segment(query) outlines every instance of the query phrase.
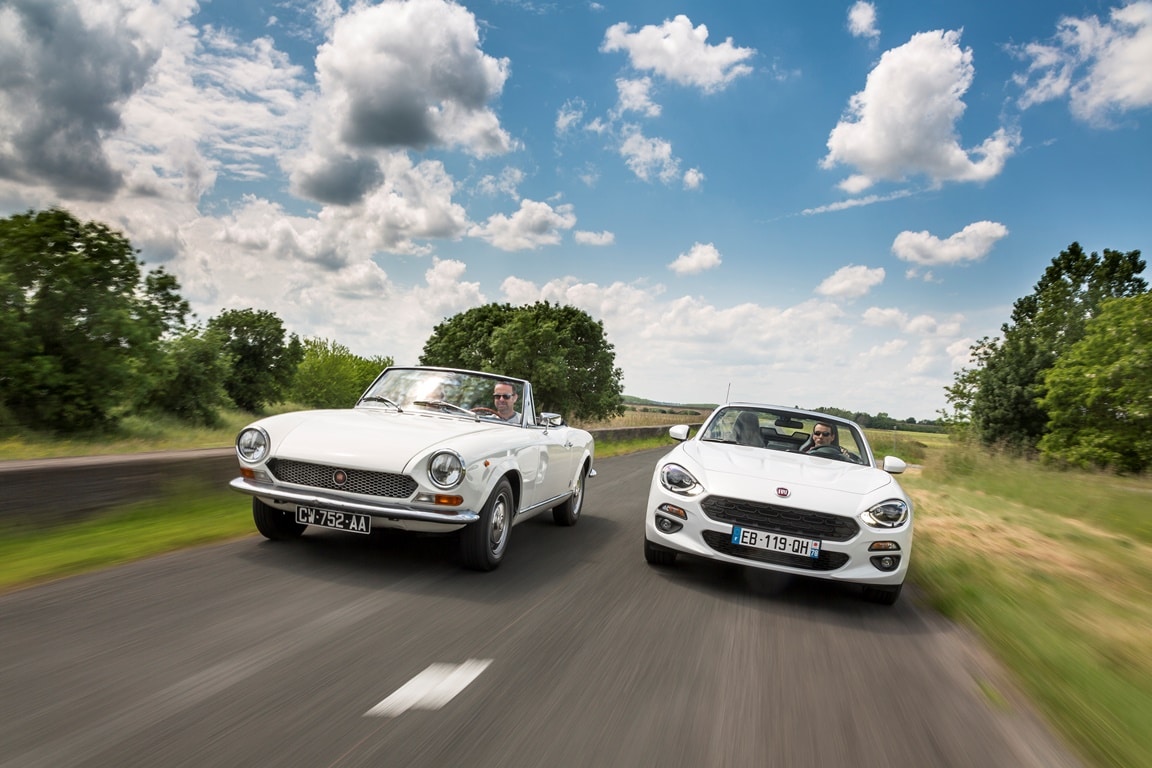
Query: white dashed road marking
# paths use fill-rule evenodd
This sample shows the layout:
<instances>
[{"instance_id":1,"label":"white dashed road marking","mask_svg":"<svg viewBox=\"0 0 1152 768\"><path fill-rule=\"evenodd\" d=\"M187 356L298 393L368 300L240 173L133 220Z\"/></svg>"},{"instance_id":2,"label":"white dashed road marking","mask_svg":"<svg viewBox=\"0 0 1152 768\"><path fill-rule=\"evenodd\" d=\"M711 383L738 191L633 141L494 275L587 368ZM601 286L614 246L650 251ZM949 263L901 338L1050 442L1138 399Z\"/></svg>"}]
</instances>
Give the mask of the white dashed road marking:
<instances>
[{"instance_id":1,"label":"white dashed road marking","mask_svg":"<svg viewBox=\"0 0 1152 768\"><path fill-rule=\"evenodd\" d=\"M445 705L485 670L492 660L471 659L459 664L434 663L378 704L366 712L364 716L395 717L410 709L436 710Z\"/></svg>"}]
</instances>

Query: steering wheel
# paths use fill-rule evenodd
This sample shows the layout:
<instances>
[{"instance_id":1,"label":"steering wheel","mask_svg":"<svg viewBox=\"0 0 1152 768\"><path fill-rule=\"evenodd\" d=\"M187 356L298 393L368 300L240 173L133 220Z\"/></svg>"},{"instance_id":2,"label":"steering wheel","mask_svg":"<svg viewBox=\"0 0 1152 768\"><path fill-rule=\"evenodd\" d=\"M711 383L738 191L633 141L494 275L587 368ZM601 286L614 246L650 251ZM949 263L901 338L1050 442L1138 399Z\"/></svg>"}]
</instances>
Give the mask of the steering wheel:
<instances>
[{"instance_id":1,"label":"steering wheel","mask_svg":"<svg viewBox=\"0 0 1152 768\"><path fill-rule=\"evenodd\" d=\"M488 416L498 416L498 413L494 409L482 406L478 406L471 409L474 413L479 415Z\"/></svg>"},{"instance_id":2,"label":"steering wheel","mask_svg":"<svg viewBox=\"0 0 1152 768\"><path fill-rule=\"evenodd\" d=\"M845 460L846 458L841 452L839 447L829 445L818 447L810 451L808 455L824 457L825 458L832 458L840 460Z\"/></svg>"}]
</instances>

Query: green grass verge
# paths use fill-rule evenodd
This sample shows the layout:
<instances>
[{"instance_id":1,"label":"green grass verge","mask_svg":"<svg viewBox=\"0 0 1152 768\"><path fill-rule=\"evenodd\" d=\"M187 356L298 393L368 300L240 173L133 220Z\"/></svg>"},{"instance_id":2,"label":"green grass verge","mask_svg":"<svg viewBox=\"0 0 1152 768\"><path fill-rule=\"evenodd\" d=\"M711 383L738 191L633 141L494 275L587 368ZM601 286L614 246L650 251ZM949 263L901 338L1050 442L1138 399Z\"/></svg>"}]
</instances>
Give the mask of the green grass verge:
<instances>
[{"instance_id":1,"label":"green grass verge","mask_svg":"<svg viewBox=\"0 0 1152 768\"><path fill-rule=\"evenodd\" d=\"M940 612L976 629L1047 718L1091 766L1152 766L1152 631L1152 550L1147 512L1152 505L1152 481L1080 472L1059 472L1034 464L961 446L931 453L922 473L912 473L902 482L916 501L917 530L911 577Z\"/></svg>"},{"instance_id":2,"label":"green grass verge","mask_svg":"<svg viewBox=\"0 0 1152 768\"><path fill-rule=\"evenodd\" d=\"M202 486L177 487L163 497L118 508L80 522L46 529L8 528L0 531L0 591L125 563L176 550L248 535L254 532L249 500L232 491L207 489Z\"/></svg>"}]
</instances>

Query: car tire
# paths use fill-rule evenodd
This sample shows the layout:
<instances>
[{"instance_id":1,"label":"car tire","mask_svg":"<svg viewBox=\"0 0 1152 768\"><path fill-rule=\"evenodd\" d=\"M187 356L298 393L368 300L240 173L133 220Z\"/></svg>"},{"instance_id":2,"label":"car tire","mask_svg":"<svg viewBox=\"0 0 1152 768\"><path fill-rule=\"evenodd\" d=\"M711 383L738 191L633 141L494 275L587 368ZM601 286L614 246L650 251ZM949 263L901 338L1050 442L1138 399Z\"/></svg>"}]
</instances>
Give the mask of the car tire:
<instances>
[{"instance_id":1,"label":"car tire","mask_svg":"<svg viewBox=\"0 0 1152 768\"><path fill-rule=\"evenodd\" d=\"M563 503L553 508L552 512L555 523L560 526L571 527L577 523L582 509L586 481L588 474L585 466L580 472L573 495Z\"/></svg>"},{"instance_id":2,"label":"car tire","mask_svg":"<svg viewBox=\"0 0 1152 768\"><path fill-rule=\"evenodd\" d=\"M252 498L252 505L253 517L257 530L269 540L278 541L297 539L302 535L307 526L298 522L286 511L276 509L264 503L257 498Z\"/></svg>"},{"instance_id":3,"label":"car tire","mask_svg":"<svg viewBox=\"0 0 1152 768\"><path fill-rule=\"evenodd\" d=\"M509 482L505 479L500 479L481 511L479 520L464 527L460 532L461 555L464 566L472 570L490 571L499 566L505 554L515 511L515 501Z\"/></svg>"},{"instance_id":4,"label":"car tire","mask_svg":"<svg viewBox=\"0 0 1152 768\"><path fill-rule=\"evenodd\" d=\"M644 557L648 564L655 566L669 566L674 564L678 553L674 550L655 544L647 539L644 540Z\"/></svg>"},{"instance_id":5,"label":"car tire","mask_svg":"<svg viewBox=\"0 0 1152 768\"><path fill-rule=\"evenodd\" d=\"M902 588L902 584L891 587L864 586L864 598L869 602L890 606L896 603L900 595Z\"/></svg>"}]
</instances>

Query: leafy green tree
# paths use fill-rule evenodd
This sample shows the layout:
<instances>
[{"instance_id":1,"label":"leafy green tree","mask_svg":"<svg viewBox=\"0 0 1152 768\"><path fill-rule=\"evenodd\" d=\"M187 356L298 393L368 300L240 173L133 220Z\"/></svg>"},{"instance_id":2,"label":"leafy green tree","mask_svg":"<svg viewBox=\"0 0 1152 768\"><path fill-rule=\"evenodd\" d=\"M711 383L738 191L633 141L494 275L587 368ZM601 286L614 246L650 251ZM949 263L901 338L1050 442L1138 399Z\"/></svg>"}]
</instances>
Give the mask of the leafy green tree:
<instances>
[{"instance_id":1,"label":"leafy green tree","mask_svg":"<svg viewBox=\"0 0 1152 768\"><path fill-rule=\"evenodd\" d=\"M538 302L530 306L515 307L493 304L474 308L438 324L424 347L420 364L461 367L524 378L532 381L537 411L556 411L570 418L605 418L622 412L622 371L615 366L614 348L607 340L602 324L580 309L546 302Z\"/></svg>"},{"instance_id":2,"label":"leafy green tree","mask_svg":"<svg viewBox=\"0 0 1152 768\"><path fill-rule=\"evenodd\" d=\"M1041 404L1050 417L1048 432L1039 442L1042 455L1082 466L1110 467L1125 472L1140 472L1152 466L1152 294L1145 293L1138 296L1104 301L1098 315L1086 324L1083 338L1071 347L1046 374L1046 393Z\"/></svg>"},{"instance_id":3,"label":"leafy green tree","mask_svg":"<svg viewBox=\"0 0 1152 768\"><path fill-rule=\"evenodd\" d=\"M507 375L516 375L512 371L500 370L501 359L494 347L493 336L496 331L510 322L521 310L506 304L493 303L476 307L454 316L437 325L423 347L420 364L463 368L478 371L498 371Z\"/></svg>"},{"instance_id":4,"label":"leafy green tree","mask_svg":"<svg viewBox=\"0 0 1152 768\"><path fill-rule=\"evenodd\" d=\"M232 369L232 360L224 345L224 336L220 331L194 326L180 334L161 341L161 354L151 373L149 386L144 392L138 405L138 411L156 411L172 415L191 424L206 426L214 426L219 423L219 410L231 403L223 384Z\"/></svg>"},{"instance_id":5,"label":"leafy green tree","mask_svg":"<svg viewBox=\"0 0 1152 768\"><path fill-rule=\"evenodd\" d=\"M303 354L302 344L294 333L287 337L282 321L271 311L250 309L227 310L208 321L207 328L221 335L223 346L231 361L231 368L223 383L225 391L238 408L254 413L266 404L280 402L292 381Z\"/></svg>"},{"instance_id":6,"label":"leafy green tree","mask_svg":"<svg viewBox=\"0 0 1152 768\"><path fill-rule=\"evenodd\" d=\"M988 353L975 377L971 407L972 423L980 439L987 444L1001 444L1018 449L1033 449L1047 428L1048 415L1040 404L1045 374L1062 354L1083 336L1085 323L1096 315L1104 299L1139 295L1147 290L1147 283L1139 276L1145 265L1138 251L1122 252L1105 249L1102 256L1093 252L1089 257L1075 241L1053 261L1036 285L1032 293L1015 301L1010 323L1002 326L1003 339L988 344Z\"/></svg>"},{"instance_id":7,"label":"leafy green tree","mask_svg":"<svg viewBox=\"0 0 1152 768\"><path fill-rule=\"evenodd\" d=\"M27 426L66 432L111 426L140 388L155 357L157 341L166 333L180 329L190 308L179 295L177 280L159 269L142 276L135 250L123 235L98 222L83 223L66 211L54 209L11 216L0 223L0 398L16 419Z\"/></svg>"},{"instance_id":8,"label":"leafy green tree","mask_svg":"<svg viewBox=\"0 0 1152 768\"><path fill-rule=\"evenodd\" d=\"M383 369L392 365L394 361L389 357L362 358L352 353L348 348L333 341L322 339L305 339L303 343L303 354L290 391L290 399L313 408L343 408L350 407Z\"/></svg>"}]
</instances>

